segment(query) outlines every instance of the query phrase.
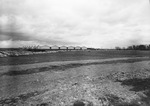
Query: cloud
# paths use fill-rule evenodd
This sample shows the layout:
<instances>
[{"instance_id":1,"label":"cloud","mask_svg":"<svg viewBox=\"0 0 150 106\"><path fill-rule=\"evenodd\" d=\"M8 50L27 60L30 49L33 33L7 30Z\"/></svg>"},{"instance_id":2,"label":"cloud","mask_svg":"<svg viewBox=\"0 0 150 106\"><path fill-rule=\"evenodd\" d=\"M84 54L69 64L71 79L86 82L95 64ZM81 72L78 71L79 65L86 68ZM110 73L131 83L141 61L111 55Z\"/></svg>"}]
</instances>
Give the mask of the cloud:
<instances>
[{"instance_id":1,"label":"cloud","mask_svg":"<svg viewBox=\"0 0 150 106\"><path fill-rule=\"evenodd\" d=\"M20 40L27 41L31 39L23 33L19 32L12 32L14 31L10 32L6 32L0 31L1 39L0 40L10 40L10 39L14 41L16 40Z\"/></svg>"},{"instance_id":2,"label":"cloud","mask_svg":"<svg viewBox=\"0 0 150 106\"><path fill-rule=\"evenodd\" d=\"M20 41L16 44L26 41L27 42L44 42L50 45L76 45L96 47L107 47L111 48L119 45L122 46L127 46L131 44L146 43L150 43L150 40L148 40L148 36L150 33L150 16L149 1L147 0L103 0L41 0L9 0L1 1L0 2L0 42L8 42L14 43Z\"/></svg>"},{"instance_id":3,"label":"cloud","mask_svg":"<svg viewBox=\"0 0 150 106\"><path fill-rule=\"evenodd\" d=\"M20 40L16 41L8 40L3 40L5 41L0 41L0 48L14 48L19 47L28 46L39 45L39 43L40 42L34 41L18 41ZM40 43L40 44L44 44L45 43Z\"/></svg>"}]
</instances>

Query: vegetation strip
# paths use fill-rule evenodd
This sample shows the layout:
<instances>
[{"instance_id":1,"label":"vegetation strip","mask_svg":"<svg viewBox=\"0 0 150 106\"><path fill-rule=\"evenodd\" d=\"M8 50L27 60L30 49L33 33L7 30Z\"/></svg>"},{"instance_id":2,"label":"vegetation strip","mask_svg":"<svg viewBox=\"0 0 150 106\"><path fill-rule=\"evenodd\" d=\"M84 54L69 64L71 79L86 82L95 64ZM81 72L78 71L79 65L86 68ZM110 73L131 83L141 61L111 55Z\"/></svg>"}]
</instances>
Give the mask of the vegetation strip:
<instances>
[{"instance_id":1,"label":"vegetation strip","mask_svg":"<svg viewBox=\"0 0 150 106\"><path fill-rule=\"evenodd\" d=\"M55 65L51 66L53 65L50 66L37 68L33 68L29 69L16 71L17 70L11 70L8 72L1 74L2 77L3 75L12 76L23 75L36 73L48 71L56 71L60 70L58 71L63 71L67 69L74 68L82 66L94 65L105 64L110 64L125 63L131 63L143 61L150 60L150 58L145 58L143 59L135 59L119 60L108 61L100 62L84 63L76 63L64 65L59 65L61 66L57 65Z\"/></svg>"}]
</instances>

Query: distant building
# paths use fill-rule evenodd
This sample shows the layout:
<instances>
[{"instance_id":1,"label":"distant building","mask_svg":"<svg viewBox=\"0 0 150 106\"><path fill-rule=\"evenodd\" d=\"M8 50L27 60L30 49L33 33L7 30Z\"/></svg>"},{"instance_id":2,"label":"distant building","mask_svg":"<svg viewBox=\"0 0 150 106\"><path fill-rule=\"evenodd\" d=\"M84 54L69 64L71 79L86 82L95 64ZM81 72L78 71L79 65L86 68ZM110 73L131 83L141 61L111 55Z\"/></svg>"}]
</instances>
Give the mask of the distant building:
<instances>
[{"instance_id":1,"label":"distant building","mask_svg":"<svg viewBox=\"0 0 150 106\"><path fill-rule=\"evenodd\" d=\"M27 49L32 49L32 46L25 46L22 48Z\"/></svg>"},{"instance_id":2,"label":"distant building","mask_svg":"<svg viewBox=\"0 0 150 106\"><path fill-rule=\"evenodd\" d=\"M38 46L38 49L43 49L47 50L50 49L50 46L44 45L42 46Z\"/></svg>"},{"instance_id":3,"label":"distant building","mask_svg":"<svg viewBox=\"0 0 150 106\"><path fill-rule=\"evenodd\" d=\"M87 50L87 47L84 46L80 48L83 50Z\"/></svg>"},{"instance_id":4,"label":"distant building","mask_svg":"<svg viewBox=\"0 0 150 106\"><path fill-rule=\"evenodd\" d=\"M56 45L53 46L51 46L50 49L55 50L61 49Z\"/></svg>"},{"instance_id":5,"label":"distant building","mask_svg":"<svg viewBox=\"0 0 150 106\"><path fill-rule=\"evenodd\" d=\"M78 46L77 47L76 45L75 50L80 50L82 48Z\"/></svg>"},{"instance_id":6,"label":"distant building","mask_svg":"<svg viewBox=\"0 0 150 106\"><path fill-rule=\"evenodd\" d=\"M66 46L62 46L61 45L60 50L67 50L67 47Z\"/></svg>"},{"instance_id":7,"label":"distant building","mask_svg":"<svg viewBox=\"0 0 150 106\"><path fill-rule=\"evenodd\" d=\"M74 50L76 48L72 46L70 46L69 45L68 50Z\"/></svg>"}]
</instances>

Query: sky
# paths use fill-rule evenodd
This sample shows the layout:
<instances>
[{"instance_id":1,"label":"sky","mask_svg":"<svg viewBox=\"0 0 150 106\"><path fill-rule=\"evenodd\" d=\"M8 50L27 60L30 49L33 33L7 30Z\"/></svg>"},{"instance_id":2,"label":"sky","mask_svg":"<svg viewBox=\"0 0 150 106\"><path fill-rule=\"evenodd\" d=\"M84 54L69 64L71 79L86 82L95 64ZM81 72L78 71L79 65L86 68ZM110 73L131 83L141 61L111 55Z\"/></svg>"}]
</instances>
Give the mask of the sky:
<instances>
[{"instance_id":1,"label":"sky","mask_svg":"<svg viewBox=\"0 0 150 106\"><path fill-rule=\"evenodd\" d=\"M62 46L60 45L73 46L82 46L100 48L113 48L117 46L124 47L135 44L150 44L150 4L149 0L0 0L0 48L13 47L17 47L35 45L57 45Z\"/></svg>"}]
</instances>

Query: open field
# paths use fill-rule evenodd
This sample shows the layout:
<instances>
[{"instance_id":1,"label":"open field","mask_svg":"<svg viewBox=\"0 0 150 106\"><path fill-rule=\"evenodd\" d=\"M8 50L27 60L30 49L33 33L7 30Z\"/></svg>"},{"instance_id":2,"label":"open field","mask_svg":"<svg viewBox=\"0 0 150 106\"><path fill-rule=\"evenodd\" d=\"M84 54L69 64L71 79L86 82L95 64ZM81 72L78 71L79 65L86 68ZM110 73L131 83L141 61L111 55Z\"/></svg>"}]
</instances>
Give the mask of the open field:
<instances>
[{"instance_id":1,"label":"open field","mask_svg":"<svg viewBox=\"0 0 150 106\"><path fill-rule=\"evenodd\" d=\"M71 52L59 52L54 54L50 54L26 56L4 58L0 58L0 106L57 106L150 106L150 57L149 52L141 51L85 51L77 51Z\"/></svg>"},{"instance_id":2,"label":"open field","mask_svg":"<svg viewBox=\"0 0 150 106\"><path fill-rule=\"evenodd\" d=\"M150 57L150 51L138 51L122 50L119 51L115 50L100 50L98 51L73 51L61 52L53 53L41 54L29 55L14 57L8 57L0 58L0 65L10 65L27 64L40 63L45 62L62 61L66 61L83 60L90 60L111 58L115 58L132 57L143 57L147 56Z\"/></svg>"}]
</instances>

